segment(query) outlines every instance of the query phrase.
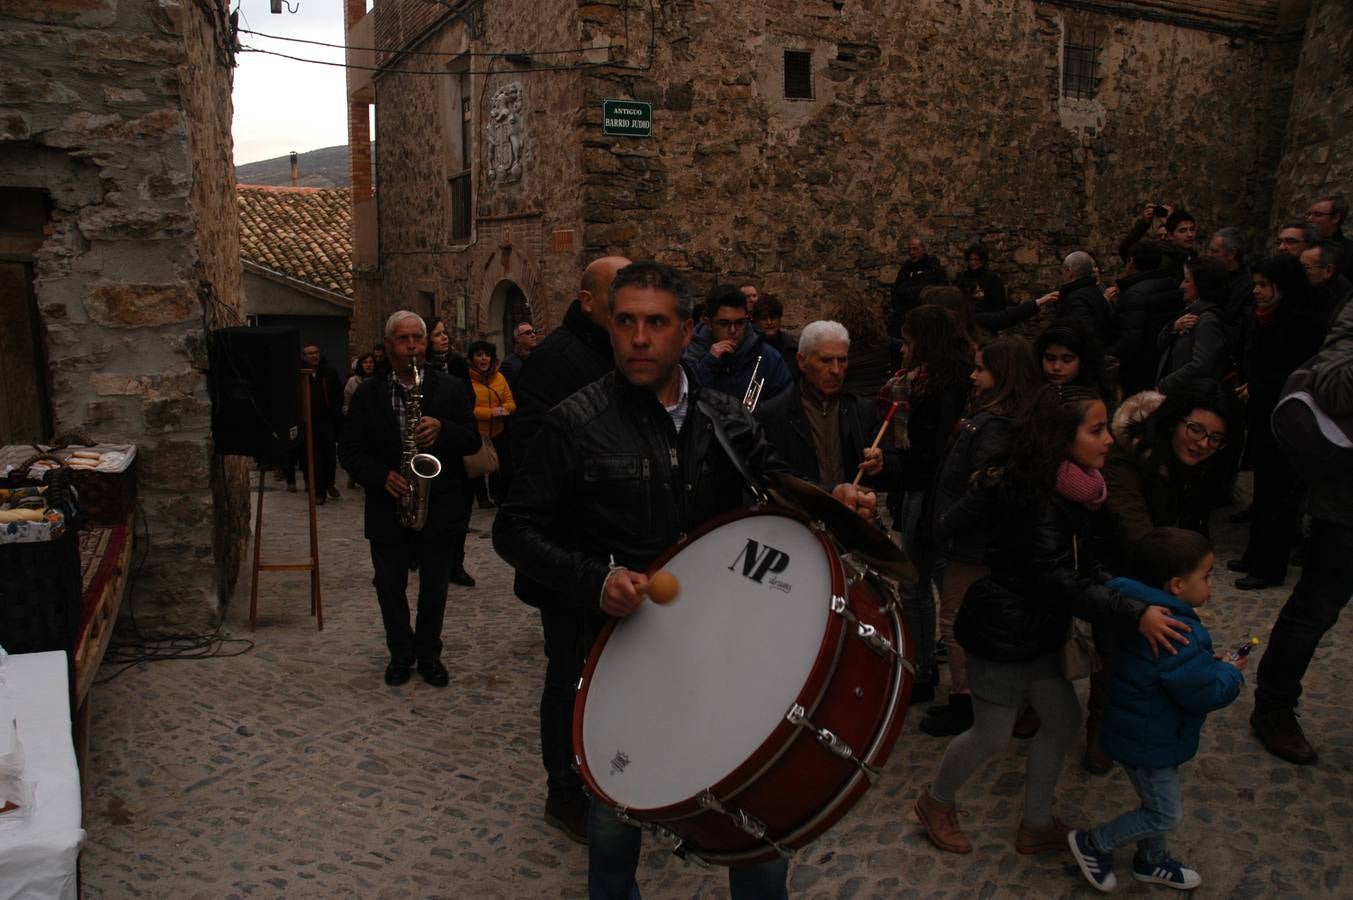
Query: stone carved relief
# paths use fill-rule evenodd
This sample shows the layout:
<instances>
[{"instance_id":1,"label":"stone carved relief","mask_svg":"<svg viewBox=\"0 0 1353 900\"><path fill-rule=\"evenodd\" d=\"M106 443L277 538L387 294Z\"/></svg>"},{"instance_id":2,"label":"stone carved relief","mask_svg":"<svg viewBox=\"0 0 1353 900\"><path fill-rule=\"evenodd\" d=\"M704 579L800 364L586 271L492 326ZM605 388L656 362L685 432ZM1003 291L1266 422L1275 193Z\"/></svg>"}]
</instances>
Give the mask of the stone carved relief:
<instances>
[{"instance_id":1,"label":"stone carved relief","mask_svg":"<svg viewBox=\"0 0 1353 900\"><path fill-rule=\"evenodd\" d=\"M501 185L521 181L526 139L524 125L524 93L521 83L513 82L497 90L490 99L488 136L489 146L489 178L492 183Z\"/></svg>"}]
</instances>

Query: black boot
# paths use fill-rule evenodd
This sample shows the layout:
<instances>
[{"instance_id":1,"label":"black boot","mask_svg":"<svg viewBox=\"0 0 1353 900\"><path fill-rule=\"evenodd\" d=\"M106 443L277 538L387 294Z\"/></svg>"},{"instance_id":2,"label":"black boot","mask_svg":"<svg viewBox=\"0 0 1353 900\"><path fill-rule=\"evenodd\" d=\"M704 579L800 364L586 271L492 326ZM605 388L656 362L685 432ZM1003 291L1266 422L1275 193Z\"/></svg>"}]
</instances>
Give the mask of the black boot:
<instances>
[{"instance_id":1,"label":"black boot","mask_svg":"<svg viewBox=\"0 0 1353 900\"><path fill-rule=\"evenodd\" d=\"M920 726L921 730L931 736L940 737L961 734L973 725L973 715L971 697L967 694L951 694L945 712L924 718Z\"/></svg>"}]
</instances>

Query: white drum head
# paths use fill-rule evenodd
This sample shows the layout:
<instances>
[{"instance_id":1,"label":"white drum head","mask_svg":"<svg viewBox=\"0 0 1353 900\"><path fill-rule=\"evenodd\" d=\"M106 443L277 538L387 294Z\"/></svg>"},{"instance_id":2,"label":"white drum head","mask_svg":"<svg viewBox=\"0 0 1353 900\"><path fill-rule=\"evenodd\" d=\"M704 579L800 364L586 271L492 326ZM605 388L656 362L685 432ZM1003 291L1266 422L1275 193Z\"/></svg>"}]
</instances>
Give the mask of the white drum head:
<instances>
[{"instance_id":1,"label":"white drum head","mask_svg":"<svg viewBox=\"0 0 1353 900\"><path fill-rule=\"evenodd\" d=\"M592 778L613 802L636 811L665 807L691 799L723 779L750 758L783 719L807 681L826 632L831 593L831 569L826 549L813 532L794 519L778 515L752 515L724 524L684 547L663 567L680 580L680 596L667 607L645 602L635 614L619 622L601 653L587 691L583 717L583 754Z\"/></svg>"}]
</instances>

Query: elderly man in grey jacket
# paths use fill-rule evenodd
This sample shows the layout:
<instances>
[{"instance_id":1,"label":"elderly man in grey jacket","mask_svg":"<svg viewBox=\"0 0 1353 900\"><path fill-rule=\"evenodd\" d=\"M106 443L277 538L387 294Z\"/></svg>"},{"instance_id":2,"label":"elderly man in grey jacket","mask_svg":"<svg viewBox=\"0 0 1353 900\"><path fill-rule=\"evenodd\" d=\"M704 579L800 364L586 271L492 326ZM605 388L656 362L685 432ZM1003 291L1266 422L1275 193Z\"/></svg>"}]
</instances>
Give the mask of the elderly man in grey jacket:
<instances>
[{"instance_id":1,"label":"elderly man in grey jacket","mask_svg":"<svg viewBox=\"0 0 1353 900\"><path fill-rule=\"evenodd\" d=\"M1323 635L1330 629L1353 594L1353 469L1327 472L1323 478L1310 484L1308 510L1311 517L1311 534L1307 559L1301 578L1280 614L1258 668L1252 727L1268 751L1292 763L1310 765L1317 762L1317 754L1304 735L1295 715L1303 676ZM1331 328L1319 353L1308 364L1314 375L1314 397L1324 413L1337 418L1353 416L1353 303L1345 304Z\"/></svg>"}]
</instances>

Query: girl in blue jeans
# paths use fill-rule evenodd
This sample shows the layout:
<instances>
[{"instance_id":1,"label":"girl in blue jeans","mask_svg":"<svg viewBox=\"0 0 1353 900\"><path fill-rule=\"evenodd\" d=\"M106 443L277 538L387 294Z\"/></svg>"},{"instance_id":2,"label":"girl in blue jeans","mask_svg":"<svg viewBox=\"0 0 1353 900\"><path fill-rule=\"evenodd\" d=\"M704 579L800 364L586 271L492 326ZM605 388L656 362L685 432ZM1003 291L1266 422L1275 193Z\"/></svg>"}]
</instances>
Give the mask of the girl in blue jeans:
<instances>
[{"instance_id":1,"label":"girl in blue jeans","mask_svg":"<svg viewBox=\"0 0 1353 900\"><path fill-rule=\"evenodd\" d=\"M1179 766L1196 755L1206 714L1230 704L1239 693L1246 658L1230 662L1214 657L1210 636L1198 618L1197 609L1210 599L1214 554L1207 539L1194 531L1165 527L1151 530L1132 548L1128 569L1141 580L1118 578L1108 584L1126 596L1168 608L1174 617L1191 626L1190 642L1173 655L1158 655L1141 639L1120 647L1114 661L1100 735L1102 749L1109 757L1122 763L1141 801L1141 806L1089 831L1071 831L1066 838L1086 880L1105 893L1117 887L1112 865L1112 851L1135 841L1138 847L1131 869L1136 880L1188 891L1202 884L1200 874L1169 856L1165 836L1182 822Z\"/></svg>"}]
</instances>

